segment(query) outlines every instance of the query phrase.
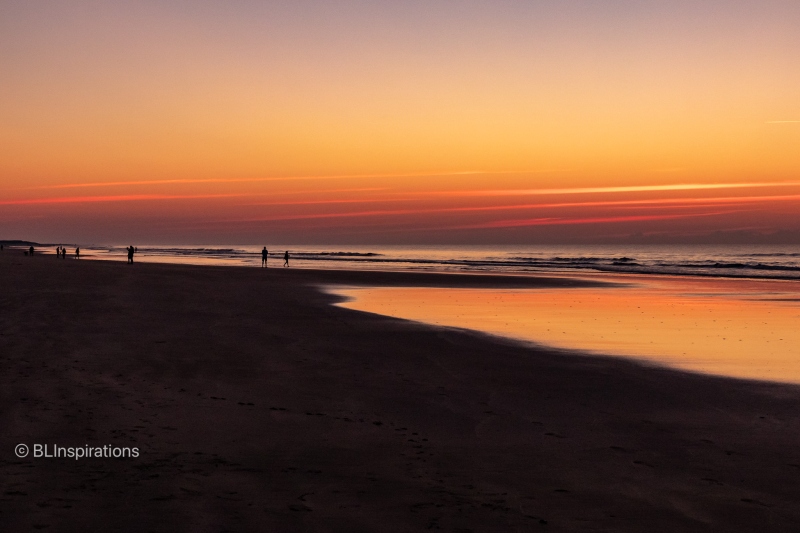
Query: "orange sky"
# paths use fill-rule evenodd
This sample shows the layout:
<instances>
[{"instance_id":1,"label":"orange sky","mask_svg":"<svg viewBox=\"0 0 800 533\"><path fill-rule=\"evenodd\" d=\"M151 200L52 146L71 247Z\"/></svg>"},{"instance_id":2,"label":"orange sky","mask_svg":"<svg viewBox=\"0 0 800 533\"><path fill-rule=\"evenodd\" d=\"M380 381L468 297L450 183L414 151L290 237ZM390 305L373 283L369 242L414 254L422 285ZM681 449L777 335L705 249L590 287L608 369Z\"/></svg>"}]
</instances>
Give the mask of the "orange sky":
<instances>
[{"instance_id":1,"label":"orange sky","mask_svg":"<svg viewBox=\"0 0 800 533\"><path fill-rule=\"evenodd\" d=\"M800 242L800 6L792 1L557 2L504 1L236 2L119 2L20 2L0 9L0 237L69 242L149 242L240 243L285 242L453 243L662 241L734 239Z\"/></svg>"}]
</instances>

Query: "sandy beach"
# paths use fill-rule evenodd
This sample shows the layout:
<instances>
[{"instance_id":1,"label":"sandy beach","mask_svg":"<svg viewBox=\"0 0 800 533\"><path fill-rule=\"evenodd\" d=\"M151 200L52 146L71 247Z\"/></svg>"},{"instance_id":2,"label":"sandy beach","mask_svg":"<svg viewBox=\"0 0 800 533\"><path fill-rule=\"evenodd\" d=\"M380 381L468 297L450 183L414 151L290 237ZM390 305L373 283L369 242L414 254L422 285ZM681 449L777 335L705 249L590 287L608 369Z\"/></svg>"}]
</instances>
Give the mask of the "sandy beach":
<instances>
[{"instance_id":1,"label":"sandy beach","mask_svg":"<svg viewBox=\"0 0 800 533\"><path fill-rule=\"evenodd\" d=\"M238 532L243 531L649 531L796 531L800 525L800 387L693 374L618 359L545 349L462 330L441 328L335 307L336 298L320 289L324 285L498 288L579 287L591 282L563 278L183 266L31 257L7 248L0 256L1 450L0 531ZM19 443L72 447L137 447L137 458L18 458L14 451Z\"/></svg>"}]
</instances>

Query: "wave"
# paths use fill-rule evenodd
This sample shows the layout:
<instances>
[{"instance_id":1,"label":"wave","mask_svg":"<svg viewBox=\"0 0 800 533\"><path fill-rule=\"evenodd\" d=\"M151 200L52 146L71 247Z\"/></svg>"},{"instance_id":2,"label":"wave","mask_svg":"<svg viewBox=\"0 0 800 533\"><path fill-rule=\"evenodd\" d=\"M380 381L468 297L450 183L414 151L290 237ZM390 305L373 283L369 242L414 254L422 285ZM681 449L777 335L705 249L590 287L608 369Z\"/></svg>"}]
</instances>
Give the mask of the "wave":
<instances>
[{"instance_id":1,"label":"wave","mask_svg":"<svg viewBox=\"0 0 800 533\"><path fill-rule=\"evenodd\" d=\"M143 253L169 255L173 254L180 255L213 254L253 254L242 250L232 249L202 248L143 248L137 248L138 252Z\"/></svg>"},{"instance_id":2,"label":"wave","mask_svg":"<svg viewBox=\"0 0 800 533\"><path fill-rule=\"evenodd\" d=\"M800 253L786 253L783 252L779 253L750 253L746 255L753 257L800 257Z\"/></svg>"},{"instance_id":3,"label":"wave","mask_svg":"<svg viewBox=\"0 0 800 533\"><path fill-rule=\"evenodd\" d=\"M775 265L759 263L724 263L716 262L712 264L704 263L692 263L663 265L679 268L707 268L730 269L742 269L765 270L775 270L800 271L800 267L791 265Z\"/></svg>"},{"instance_id":4,"label":"wave","mask_svg":"<svg viewBox=\"0 0 800 533\"><path fill-rule=\"evenodd\" d=\"M293 255L297 257L311 258L318 257L326 258L335 257L375 257L382 256L383 254L368 252L369 253L355 252L295 252Z\"/></svg>"},{"instance_id":5,"label":"wave","mask_svg":"<svg viewBox=\"0 0 800 533\"><path fill-rule=\"evenodd\" d=\"M529 273L564 272L601 272L670 275L767 278L800 280L800 251L796 248L769 250L744 250L734 247L723 249L693 249L679 250L670 247L654 251L650 249L616 247L605 250L599 247L585 247L587 253L582 254L579 247L562 247L569 253L561 253L556 246L542 251L494 250L417 248L365 250L329 249L310 247L288 247L295 266L321 268L386 269L463 272ZM152 257L154 261L171 261L204 264L233 264L245 266L259 264L261 246L197 246L193 247L173 246L160 247L151 245L137 248L143 258ZM110 259L125 253L122 246L92 247ZM282 257L283 247L271 253L271 257Z\"/></svg>"}]
</instances>

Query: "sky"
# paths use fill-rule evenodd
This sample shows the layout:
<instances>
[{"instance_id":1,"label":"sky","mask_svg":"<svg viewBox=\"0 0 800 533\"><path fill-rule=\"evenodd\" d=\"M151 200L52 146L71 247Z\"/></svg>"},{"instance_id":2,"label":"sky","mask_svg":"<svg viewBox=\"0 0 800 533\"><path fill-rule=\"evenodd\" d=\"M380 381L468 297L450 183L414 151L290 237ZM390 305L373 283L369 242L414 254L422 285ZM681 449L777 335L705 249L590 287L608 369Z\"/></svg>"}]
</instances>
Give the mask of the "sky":
<instances>
[{"instance_id":1,"label":"sky","mask_svg":"<svg viewBox=\"0 0 800 533\"><path fill-rule=\"evenodd\" d=\"M651 242L800 242L800 3L795 0L600 0L206 1L0 1L0 238L77 243L250 244L271 243L458 244Z\"/></svg>"}]
</instances>

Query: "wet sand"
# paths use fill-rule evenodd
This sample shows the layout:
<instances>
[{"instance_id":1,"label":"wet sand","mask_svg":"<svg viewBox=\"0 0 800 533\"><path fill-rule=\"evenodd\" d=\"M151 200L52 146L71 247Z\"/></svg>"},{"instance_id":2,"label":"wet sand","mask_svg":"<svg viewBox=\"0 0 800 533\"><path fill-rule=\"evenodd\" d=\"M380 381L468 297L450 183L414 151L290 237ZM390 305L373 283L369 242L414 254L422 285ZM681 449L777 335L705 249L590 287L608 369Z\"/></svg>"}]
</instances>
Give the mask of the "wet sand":
<instances>
[{"instance_id":1,"label":"wet sand","mask_svg":"<svg viewBox=\"0 0 800 533\"><path fill-rule=\"evenodd\" d=\"M494 289L390 287L349 288L331 287L331 293L349 298L339 306L440 326L465 328L551 347L627 357L680 369L738 378L777 381L800 385L800 297L800 281L724 279L671 276L609 275L599 278L620 283L611 291L608 286L594 287L519 289Z\"/></svg>"},{"instance_id":2,"label":"wet sand","mask_svg":"<svg viewBox=\"0 0 800 533\"><path fill-rule=\"evenodd\" d=\"M464 331L434 327L331 306L336 298L317 289L324 284L504 288L582 286L580 280L541 278L180 266L30 257L6 249L0 256L0 355L2 359L0 531L419 531L796 531L800 518L800 387L697 375L622 360L532 347ZM141 456L134 459L18 459L13 452L17 443L139 447Z\"/></svg>"}]
</instances>

